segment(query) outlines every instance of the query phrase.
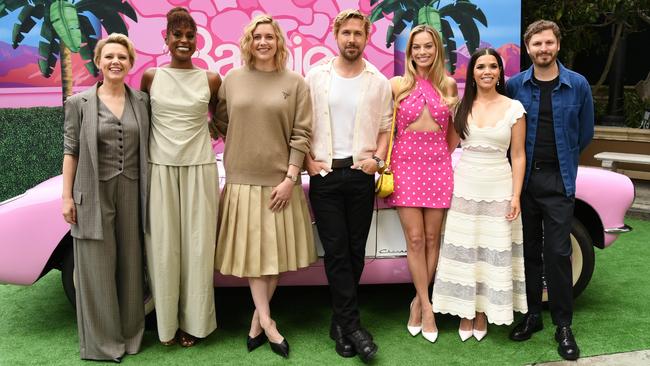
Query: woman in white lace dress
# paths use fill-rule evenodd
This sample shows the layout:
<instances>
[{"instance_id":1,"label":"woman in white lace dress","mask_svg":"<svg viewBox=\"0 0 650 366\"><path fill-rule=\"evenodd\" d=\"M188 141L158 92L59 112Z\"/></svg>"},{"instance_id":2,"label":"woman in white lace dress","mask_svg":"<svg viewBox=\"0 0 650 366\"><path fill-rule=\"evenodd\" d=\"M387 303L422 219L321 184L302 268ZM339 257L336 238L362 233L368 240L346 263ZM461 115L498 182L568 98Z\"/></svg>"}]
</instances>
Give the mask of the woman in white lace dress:
<instances>
[{"instance_id":1,"label":"woman in white lace dress","mask_svg":"<svg viewBox=\"0 0 650 366\"><path fill-rule=\"evenodd\" d=\"M464 95L455 118L455 128L461 138L463 153L454 171L454 189L450 208L448 212L432 298L434 312L460 316L459 336L463 342L473 335L479 341L487 334L487 323L510 324L513 320L513 311L527 312L523 258L523 240L520 213L520 200L525 168L525 111L520 102L506 98L502 59L494 49L479 49L472 55L468 68Z\"/></svg>"}]
</instances>

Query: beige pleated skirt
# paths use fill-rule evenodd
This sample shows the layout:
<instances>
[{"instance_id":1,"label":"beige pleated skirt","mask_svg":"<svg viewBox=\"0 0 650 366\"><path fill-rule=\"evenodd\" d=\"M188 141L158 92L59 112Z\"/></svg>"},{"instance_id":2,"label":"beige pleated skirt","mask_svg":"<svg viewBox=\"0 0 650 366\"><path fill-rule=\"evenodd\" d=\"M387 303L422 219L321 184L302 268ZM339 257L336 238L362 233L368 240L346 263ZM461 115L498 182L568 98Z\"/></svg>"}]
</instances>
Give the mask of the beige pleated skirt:
<instances>
[{"instance_id":1,"label":"beige pleated skirt","mask_svg":"<svg viewBox=\"0 0 650 366\"><path fill-rule=\"evenodd\" d=\"M275 213L268 208L273 187L237 184L227 184L222 194L217 245L215 256L215 268L223 274L241 277L259 277L265 275L276 275L283 272L292 271L308 266L317 259L310 216L305 196L301 186L295 185L289 204L282 211Z\"/></svg>"}]
</instances>

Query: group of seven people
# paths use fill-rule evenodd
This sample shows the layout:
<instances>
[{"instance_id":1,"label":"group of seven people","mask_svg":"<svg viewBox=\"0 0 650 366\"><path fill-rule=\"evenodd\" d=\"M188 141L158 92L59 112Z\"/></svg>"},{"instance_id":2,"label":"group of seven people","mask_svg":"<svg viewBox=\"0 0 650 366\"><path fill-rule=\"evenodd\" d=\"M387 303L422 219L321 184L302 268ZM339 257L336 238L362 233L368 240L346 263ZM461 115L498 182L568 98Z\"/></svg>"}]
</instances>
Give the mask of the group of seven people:
<instances>
[{"instance_id":1,"label":"group of seven people","mask_svg":"<svg viewBox=\"0 0 650 366\"><path fill-rule=\"evenodd\" d=\"M286 68L288 52L283 31L270 15L257 15L245 29L240 41L242 65L223 77L192 65L197 45L197 24L186 9L178 7L168 11L165 45L172 60L167 66L145 70L139 92L123 82L134 63L135 47L125 35L112 34L97 43L94 61L104 77L96 86L67 99L65 105L62 213L74 238L77 316L81 359L120 361L124 355L139 352L144 329L143 262L156 306L158 336L161 344L190 346L216 329L213 272L247 278L255 308L247 338L249 352L269 342L272 351L287 358L290 346L273 321L269 304L282 273L309 266L317 259L308 205L301 184L301 169L310 175L309 197L322 246L333 311L329 333L340 356L372 360L378 349L371 334L361 325L357 294L375 202L375 173L383 171L387 154L393 154L390 167L395 177L394 193L387 199L397 210L406 240L408 265L416 292L410 306L407 330L434 343L438 335L434 313L446 313L460 317L459 336L462 342L473 336L479 341L487 334L487 323L512 324L514 311L526 313L509 337L520 342L542 329L542 272L546 278L558 352L565 359L577 359L580 351L571 332L572 308L571 245L569 240L578 156L593 136L593 105L587 80L556 61L561 39L557 24L542 19L530 25L523 36L533 65L505 83L502 59L493 48L478 49L470 58L463 98L459 101L455 79L446 75L443 44L437 30L423 24L413 28L407 41L405 74L389 80L362 56L370 33L370 20L357 10L343 10L332 23L339 55L311 69L305 78ZM217 166L209 137L224 139L225 188L219 193ZM460 142L464 152L453 170L451 154Z\"/></svg>"}]
</instances>

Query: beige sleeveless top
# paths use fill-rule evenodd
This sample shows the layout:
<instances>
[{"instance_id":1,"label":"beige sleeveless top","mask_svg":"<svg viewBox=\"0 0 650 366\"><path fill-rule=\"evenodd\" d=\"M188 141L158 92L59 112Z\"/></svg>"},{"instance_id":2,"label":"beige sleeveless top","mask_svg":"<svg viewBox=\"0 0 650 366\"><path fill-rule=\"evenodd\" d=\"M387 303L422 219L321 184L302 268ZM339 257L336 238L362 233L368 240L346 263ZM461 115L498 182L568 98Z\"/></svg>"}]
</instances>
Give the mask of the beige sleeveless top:
<instances>
[{"instance_id":1,"label":"beige sleeveless top","mask_svg":"<svg viewBox=\"0 0 650 366\"><path fill-rule=\"evenodd\" d=\"M149 150L149 161L155 164L177 166L208 164L216 161L211 145L207 119L210 96L210 90L206 71L198 69L157 68L150 90L151 110L151 126Z\"/></svg>"}]
</instances>

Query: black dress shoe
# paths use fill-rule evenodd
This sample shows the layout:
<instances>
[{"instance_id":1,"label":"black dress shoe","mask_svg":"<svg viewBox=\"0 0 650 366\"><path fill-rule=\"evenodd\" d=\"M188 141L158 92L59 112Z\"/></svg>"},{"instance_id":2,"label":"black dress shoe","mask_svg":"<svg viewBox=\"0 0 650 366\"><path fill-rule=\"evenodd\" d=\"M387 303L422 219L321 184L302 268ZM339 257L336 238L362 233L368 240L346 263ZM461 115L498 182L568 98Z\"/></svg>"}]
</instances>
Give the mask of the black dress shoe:
<instances>
[{"instance_id":1,"label":"black dress shoe","mask_svg":"<svg viewBox=\"0 0 650 366\"><path fill-rule=\"evenodd\" d=\"M247 343L246 341L248 351L250 352L263 345L268 339L263 330L260 334L254 337L247 336Z\"/></svg>"},{"instance_id":2,"label":"black dress shoe","mask_svg":"<svg viewBox=\"0 0 650 366\"><path fill-rule=\"evenodd\" d=\"M372 337L369 332L362 328L346 335L346 337L352 344L355 350L362 360L363 362L368 363L377 354L378 347L373 341Z\"/></svg>"},{"instance_id":3,"label":"black dress shoe","mask_svg":"<svg viewBox=\"0 0 650 366\"><path fill-rule=\"evenodd\" d=\"M288 358L289 354L289 345L285 338L281 343L276 343L269 341L270 346L273 352L285 358Z\"/></svg>"},{"instance_id":4,"label":"black dress shoe","mask_svg":"<svg viewBox=\"0 0 650 366\"><path fill-rule=\"evenodd\" d=\"M344 336L342 328L338 324L332 323L330 329L330 338L335 341L335 349L337 353L342 357L348 358L356 356L356 352L351 342Z\"/></svg>"},{"instance_id":5,"label":"black dress shoe","mask_svg":"<svg viewBox=\"0 0 650 366\"><path fill-rule=\"evenodd\" d=\"M558 326L555 333L555 339L558 343L558 352L561 357L566 360L577 360L579 357L579 348L572 333L571 326Z\"/></svg>"},{"instance_id":6,"label":"black dress shoe","mask_svg":"<svg viewBox=\"0 0 650 366\"><path fill-rule=\"evenodd\" d=\"M522 320L511 332L509 336L510 339L516 341L524 341L530 339L533 333L543 330L543 324L541 314L537 313L538 314L526 314Z\"/></svg>"}]
</instances>

